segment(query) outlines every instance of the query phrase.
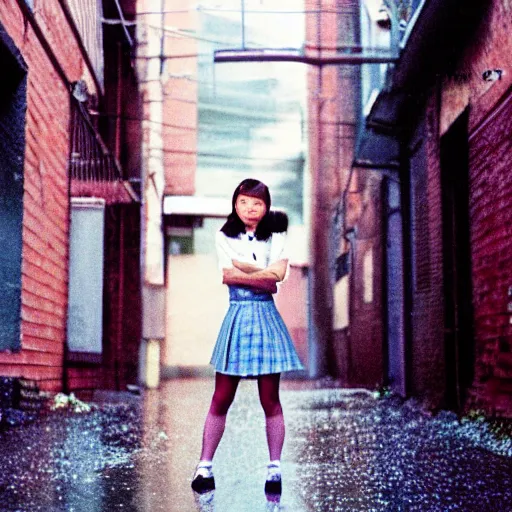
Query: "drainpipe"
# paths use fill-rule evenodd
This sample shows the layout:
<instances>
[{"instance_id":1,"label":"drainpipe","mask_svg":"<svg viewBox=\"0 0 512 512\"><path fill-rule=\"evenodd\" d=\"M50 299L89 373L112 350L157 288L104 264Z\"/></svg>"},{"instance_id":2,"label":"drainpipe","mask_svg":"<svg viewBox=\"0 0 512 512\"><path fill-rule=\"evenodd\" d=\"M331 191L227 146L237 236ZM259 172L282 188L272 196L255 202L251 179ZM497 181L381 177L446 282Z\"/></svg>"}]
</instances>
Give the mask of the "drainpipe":
<instances>
[{"instance_id":1,"label":"drainpipe","mask_svg":"<svg viewBox=\"0 0 512 512\"><path fill-rule=\"evenodd\" d=\"M161 347L165 339L165 290L164 267L164 242L162 224L162 210L165 180L162 125L163 119L163 90L162 75L164 24L164 4L161 0L161 12L140 17L145 21L138 26L142 32L137 40L144 42L139 47L141 67L139 73L144 103L142 161L143 197L141 255L142 262L142 337L139 354L139 383L146 388L157 388L160 383L160 359ZM139 1L138 8L142 11L148 11L144 1Z\"/></svg>"}]
</instances>

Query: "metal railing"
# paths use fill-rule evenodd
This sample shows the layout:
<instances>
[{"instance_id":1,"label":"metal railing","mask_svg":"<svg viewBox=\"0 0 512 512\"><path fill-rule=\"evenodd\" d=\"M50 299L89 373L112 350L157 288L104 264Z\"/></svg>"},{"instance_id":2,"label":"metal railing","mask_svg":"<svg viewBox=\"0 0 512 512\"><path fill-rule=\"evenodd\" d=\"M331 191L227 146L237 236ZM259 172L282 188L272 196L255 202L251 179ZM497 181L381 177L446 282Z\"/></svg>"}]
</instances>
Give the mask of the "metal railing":
<instances>
[{"instance_id":1,"label":"metal railing","mask_svg":"<svg viewBox=\"0 0 512 512\"><path fill-rule=\"evenodd\" d=\"M69 170L71 179L81 184L94 183L99 184L107 182L121 182L123 178L120 165L106 146L89 118L84 106L72 96L71 98L70 149Z\"/></svg>"}]
</instances>

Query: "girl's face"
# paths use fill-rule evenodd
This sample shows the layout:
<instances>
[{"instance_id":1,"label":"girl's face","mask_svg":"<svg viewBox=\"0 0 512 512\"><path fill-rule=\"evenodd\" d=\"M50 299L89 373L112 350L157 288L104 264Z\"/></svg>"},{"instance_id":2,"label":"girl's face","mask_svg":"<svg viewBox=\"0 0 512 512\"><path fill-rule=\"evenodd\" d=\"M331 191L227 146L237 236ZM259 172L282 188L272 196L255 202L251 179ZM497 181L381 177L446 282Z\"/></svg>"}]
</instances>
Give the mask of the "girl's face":
<instances>
[{"instance_id":1,"label":"girl's face","mask_svg":"<svg viewBox=\"0 0 512 512\"><path fill-rule=\"evenodd\" d=\"M258 224L266 213L267 209L264 201L256 197L248 196L243 194L239 194L235 203L235 210L241 220L249 230L255 230Z\"/></svg>"}]
</instances>

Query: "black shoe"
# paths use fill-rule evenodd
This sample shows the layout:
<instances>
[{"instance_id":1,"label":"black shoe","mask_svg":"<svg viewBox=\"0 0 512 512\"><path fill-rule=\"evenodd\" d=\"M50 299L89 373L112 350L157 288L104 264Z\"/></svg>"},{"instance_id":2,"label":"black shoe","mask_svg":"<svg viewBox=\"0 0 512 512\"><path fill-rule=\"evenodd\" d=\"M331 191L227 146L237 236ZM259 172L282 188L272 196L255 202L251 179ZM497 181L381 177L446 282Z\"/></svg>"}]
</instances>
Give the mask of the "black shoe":
<instances>
[{"instance_id":1,"label":"black shoe","mask_svg":"<svg viewBox=\"0 0 512 512\"><path fill-rule=\"evenodd\" d=\"M213 476L209 477L204 477L201 475L197 475L194 479L191 484L192 489L197 493L202 494L215 490L215 482Z\"/></svg>"},{"instance_id":2,"label":"black shoe","mask_svg":"<svg viewBox=\"0 0 512 512\"><path fill-rule=\"evenodd\" d=\"M282 491L282 483L280 479L278 480L267 480L265 484L265 494L270 496L281 495Z\"/></svg>"},{"instance_id":3,"label":"black shoe","mask_svg":"<svg viewBox=\"0 0 512 512\"><path fill-rule=\"evenodd\" d=\"M200 494L206 493L211 491L215 489L215 483L211 464L206 465L199 463L196 469L191 486L194 491Z\"/></svg>"}]
</instances>

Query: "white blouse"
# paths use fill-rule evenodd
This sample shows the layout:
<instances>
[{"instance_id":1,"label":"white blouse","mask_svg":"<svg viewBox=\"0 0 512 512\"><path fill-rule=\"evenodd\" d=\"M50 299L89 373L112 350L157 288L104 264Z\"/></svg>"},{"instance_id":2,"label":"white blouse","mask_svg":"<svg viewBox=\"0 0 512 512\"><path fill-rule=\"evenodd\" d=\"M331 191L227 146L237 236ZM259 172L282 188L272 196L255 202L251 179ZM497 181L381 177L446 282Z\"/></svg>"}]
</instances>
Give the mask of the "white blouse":
<instances>
[{"instance_id":1,"label":"white blouse","mask_svg":"<svg viewBox=\"0 0 512 512\"><path fill-rule=\"evenodd\" d=\"M246 263L252 264L262 269L277 261L288 258L285 248L286 238L286 233L273 233L269 239L265 241L260 241L256 239L253 233L242 233L236 238L227 237L222 231L218 231L216 235L216 246L218 258L219 268L220 269L233 267L232 260L237 260Z\"/></svg>"}]
</instances>

